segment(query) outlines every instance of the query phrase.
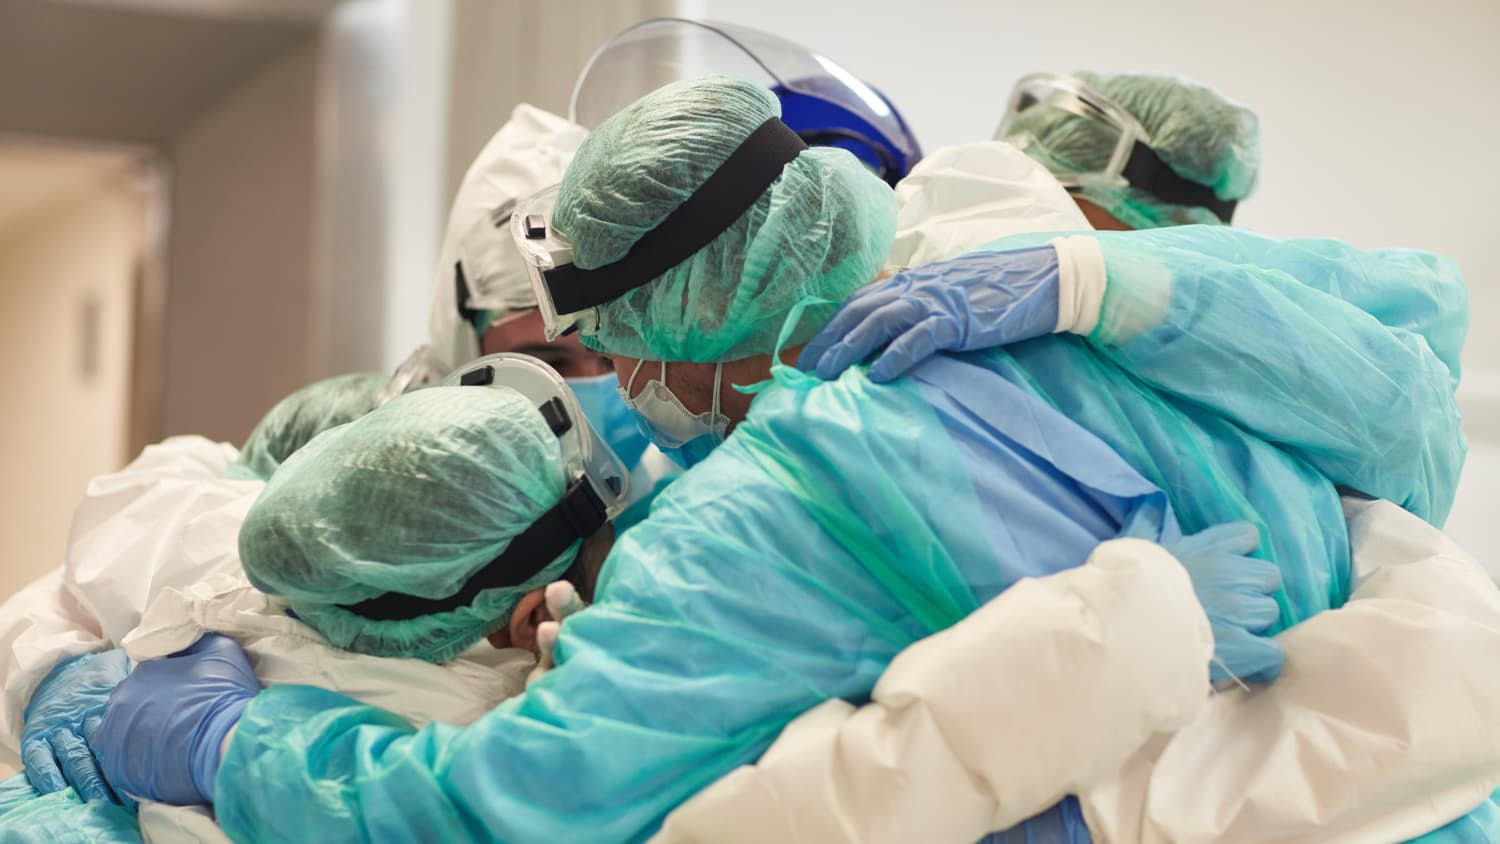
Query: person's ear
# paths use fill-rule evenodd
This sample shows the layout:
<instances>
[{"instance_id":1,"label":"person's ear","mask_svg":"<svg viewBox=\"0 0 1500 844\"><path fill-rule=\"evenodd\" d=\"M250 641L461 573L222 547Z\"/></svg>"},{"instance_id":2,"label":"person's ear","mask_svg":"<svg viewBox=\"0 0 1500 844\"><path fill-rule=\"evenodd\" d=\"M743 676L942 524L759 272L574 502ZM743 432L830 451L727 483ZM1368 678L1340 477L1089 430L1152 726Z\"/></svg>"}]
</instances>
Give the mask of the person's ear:
<instances>
[{"instance_id":1,"label":"person's ear","mask_svg":"<svg viewBox=\"0 0 1500 844\"><path fill-rule=\"evenodd\" d=\"M544 588L537 588L523 595L513 610L506 629L512 647L528 650L534 653L538 653L537 630L540 624L547 619Z\"/></svg>"}]
</instances>

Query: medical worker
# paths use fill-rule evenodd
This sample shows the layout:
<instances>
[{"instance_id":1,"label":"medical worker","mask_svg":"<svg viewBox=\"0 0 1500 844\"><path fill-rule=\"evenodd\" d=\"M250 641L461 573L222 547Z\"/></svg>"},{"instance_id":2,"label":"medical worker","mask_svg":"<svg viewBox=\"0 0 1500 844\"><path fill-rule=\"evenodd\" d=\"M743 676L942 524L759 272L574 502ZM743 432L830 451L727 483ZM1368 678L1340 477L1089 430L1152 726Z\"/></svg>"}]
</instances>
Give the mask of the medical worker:
<instances>
[{"instance_id":1,"label":"medical worker","mask_svg":"<svg viewBox=\"0 0 1500 844\"><path fill-rule=\"evenodd\" d=\"M1073 76L1041 73L1023 77L1016 85L995 136L1041 162L1072 193L1093 228L1100 230L1142 229L1173 225L1230 223L1237 204L1253 193L1260 158L1258 120L1255 113L1201 84L1174 76L1142 74L1105 74L1081 72Z\"/></svg>"},{"instance_id":2,"label":"medical worker","mask_svg":"<svg viewBox=\"0 0 1500 844\"><path fill-rule=\"evenodd\" d=\"M1452 394L1460 377L1460 353L1468 322L1466 286L1451 259L1415 250L1358 251L1328 239L1277 241L1217 226L1211 229L1097 237L1109 272L1093 275L1103 302L1100 323L1087 338L1116 364L1153 385L1217 410L1265 437L1295 450L1342 486L1396 502L1441 527L1451 505L1466 448ZM1033 273L990 272L1000 248L1042 242L1037 236L996 240L1016 231L997 221L1016 206L987 196L999 175L1042 197L1047 188L1023 177L1001 144L942 149L898 189L903 221L911 208L932 218L899 232L893 264L918 267L971 251L968 257L906 274L857 293L802 354L802 365L829 379L889 344L871 364L871 378L888 382L939 350L964 351L1017 343L1060 329L1058 291L1065 287L1044 260ZM1254 114L1196 83L1166 76L1080 74L1079 78L1036 75L1021 80L1002 125L1011 140L1050 171L1092 221L1104 207L1134 222L1109 228L1158 228L1186 223L1226 223L1234 201L1247 195L1258 174L1259 144ZM1204 207L1179 204L1193 198L1212 206L1214 184L1225 196L1222 219ZM1169 162L1198 181L1135 163L1143 159ZM1257 314L1257 332L1239 330L1246 314ZM1204 371L1237 372L1240 379L1205 378ZM1315 368L1298 363L1306 355L1320 360ZM1082 80L1110 89L1119 102Z\"/></svg>"},{"instance_id":3,"label":"medical worker","mask_svg":"<svg viewBox=\"0 0 1500 844\"><path fill-rule=\"evenodd\" d=\"M913 736L932 717L944 736L995 730L992 711L914 707L911 683L897 683L899 704L878 717L829 704L793 725L762 763L707 791L682 811L667 840L707 840L707 829L734 829L740 840L897 840L965 816L963 802L997 800L1012 812L1023 793L981 794L941 786L915 793L889 764L916 763L916 759L864 759L856 749L865 746L921 748ZM984 143L937 150L896 190L903 203L893 264L898 268L950 257L1000 236L1042 228L1082 229L1055 179L1004 144ZM1406 775L1426 770L1421 762L1409 760L1377 768L1344 769L1339 776L1347 788L1335 801L1308 796L1319 805L1310 818L1264 810L1280 804L1245 793L1241 775L1229 774L1221 791L1211 768L1198 764L1180 778L1197 784L1193 799L1180 801L1213 816L1211 824L1164 803L1153 811L1157 832L1169 840L1228 840L1233 832L1259 841L1265 829L1296 829L1300 840L1338 840L1350 824L1378 823L1384 840L1398 840L1429 829L1468 807L1463 789L1440 796L1410 780L1407 788L1358 784L1362 774ZM1273 266L1278 252L1292 277L1352 280L1330 291L1354 300L1404 333L1409 329L1441 352L1445 366L1407 368L1407 382L1386 366L1400 387L1424 382L1457 384L1457 357L1468 315L1462 281L1452 263L1417 252L1388 250L1366 257L1331 242L1295 241L1282 245L1256 238L1238 243L1225 240L1225 256L1246 255ZM967 287L981 277L972 267L955 275L952 289L898 279L856 295L802 357L810 365L824 359L830 376L893 337L896 343L872 365L878 380L887 380L945 344L944 335L991 330L1017 332L1027 319L1012 312L1045 305L1046 289L994 289L977 301ZM1177 137L1174 160L1196 161L1204 170L1239 171L1252 183L1257 160L1253 118L1196 85L1168 77L1114 77L1133 88L1132 102L1160 137ZM1462 555L1433 530L1385 502L1345 501L1366 574L1416 548L1443 562ZM1274 722L1322 730L1341 720L1374 723L1366 695L1309 696L1310 687L1277 686L1259 695L1258 706L1277 699L1289 706ZM1064 109L1073 125L1055 122L1048 137L1067 145L1073 158L1108 163L1118 133L1084 116L1109 114L1109 107L1067 108L1078 101L1054 95L1047 101ZM1197 759L1192 742L1223 751L1234 741L1269 743L1267 732L1246 726L1213 728L1226 711L1245 712L1229 693L1216 698L1214 712L1174 739L1174 753ZM1295 381L1307 367L1287 355L1276 355L1289 382L1267 393L1253 381L1254 400L1303 414L1323 408L1321 404L1297 406L1327 388L1344 393L1346 385ZM924 678L960 673L975 649L993 645L953 631L923 641ZM1425 698L1422 689L1399 683L1381 696L1379 712L1420 719L1445 717L1446 698ZM1393 426L1380 438L1373 427L1353 440L1372 449L1355 460L1378 454L1392 464L1421 454L1397 443L1420 444ZM1316 359L1368 329L1327 332L1322 321L1300 322L1301 353ZM1139 806L1117 800L1091 803L1092 811L1120 818L1093 819L1112 841L1133 840L1124 825ZM1492 804L1422 840L1460 840L1496 825ZM1437 622L1422 629L1434 657L1405 662L1387 647L1380 650L1396 664L1427 664L1455 651L1450 626ZM1345 418L1351 411L1382 418L1385 406L1378 400L1362 411L1351 407L1320 423L1347 438ZM1369 807L1364 795L1381 788L1424 810ZM1158 198L1136 190L1134 201L1158 210L1147 223L1168 224L1173 210ZM1336 614L1300 635L1310 642L1340 632ZM1249 790L1279 790L1287 776L1260 764L1265 780ZM1193 354L1175 362L1195 373L1193 357L1214 343L1201 331ZM1339 648L1358 650L1373 640L1368 629L1350 635ZM1412 645L1412 627L1392 617L1392 635ZM1330 749L1330 763L1366 752L1344 745ZM1421 751L1446 752L1440 737L1428 732ZM962 314L943 313L942 300L975 304ZM861 784L829 795L819 789L824 781ZM1171 765L1162 765L1154 776L1157 790L1175 774ZM1029 150L1038 161L1059 161L1057 150ZM1472 586L1466 577L1455 580L1446 601ZM1375 605L1361 605L1359 625L1380 614ZM1173 353L1173 343L1165 342L1135 355ZM1391 736L1412 733L1412 725L1392 719ZM1178 322L1153 333L1163 339L1188 326ZM1444 426L1410 426L1428 436L1441 436ZM1340 254L1345 258L1320 271L1316 260ZM1136 765L1130 776L1143 781L1153 767ZM1433 601L1431 607L1445 613L1464 608ZM1253 286L1257 277L1235 267L1238 278ZM1217 407L1233 391L1224 389L1208 403ZM1265 313L1280 295L1247 312ZM1419 608L1432 600L1425 594L1411 593ZM1246 357L1247 370L1272 361ZM1293 766L1312 763L1304 755L1286 760ZM1448 427L1448 439L1461 445L1456 427ZM1373 690L1375 683L1351 680L1351 685ZM1102 173L1081 174L1096 186ZM924 277L922 283L941 276L936 268ZM1269 351L1243 346L1249 356ZM1413 416L1395 415L1401 427ZM1493 593L1480 579L1480 594ZM1311 302L1326 309L1325 296ZM779 810L766 812L768 798ZM1426 353L1418 339L1410 346Z\"/></svg>"},{"instance_id":4,"label":"medical worker","mask_svg":"<svg viewBox=\"0 0 1500 844\"><path fill-rule=\"evenodd\" d=\"M606 565L597 605L565 624L555 671L463 732L432 725L420 732L321 690L282 688L262 692L195 673L213 668L191 658L165 662L150 684L127 679L114 696L100 735L133 747L125 787L149 792L160 777L194 767L229 833L254 840L317 828L330 835L466 834L532 841L586 830L599 839L630 839L654 828L668 809L732 766L756 757L792 716L829 697L863 697L895 653L918 637L948 627L1022 576L1074 568L1102 540L1125 534L1175 542L1180 502L1193 519L1247 517L1291 525L1288 539L1268 538L1288 586L1283 625L1345 598L1348 556L1345 534L1314 529L1329 513L1342 526L1337 493L1315 470L1271 445L1123 380L1065 338L1080 393L1100 394L1161 425L1128 454L1151 472L1191 461L1166 491L1036 394L1036 387L1002 358L943 358L897 384L878 387L854 369L836 382L819 382L782 366L754 398L711 385L764 379L786 318L806 293L838 301L875 276L889 247L895 209L889 191L853 158L838 150L809 150L775 119L775 102L756 86L711 78L665 87L605 123L582 146L551 211L523 205L512 222L548 279L555 326L580 325L586 342L608 352L659 442L697 466L663 493L647 521L622 537ZM1276 670L1280 657L1244 627L1222 626L1215 653L1228 671L1249 679ZM188 688L205 703L156 722L136 717L155 695L179 697ZM220 768L213 753L171 755L192 743L213 748L234 727ZM791 323L788 354L817 328L817 318ZM373 796L393 787L403 795L399 814ZM684 409L673 384L696 386ZM654 361L633 384L633 360ZM341 741L352 728L375 743ZM241 718L219 717L231 699ZM676 188L642 196L645 184Z\"/></svg>"},{"instance_id":5,"label":"medical worker","mask_svg":"<svg viewBox=\"0 0 1500 844\"><path fill-rule=\"evenodd\" d=\"M452 206L433 289L430 346L417 350L404 367L421 380L434 383L451 369L484 354L511 352L534 355L564 374L615 452L633 469L631 506L615 525L623 530L646 516L651 499L679 473L639 432L617 394L608 362L570 336L546 339L534 292L507 231L516 201L558 180L587 131L658 84L713 73L729 73L759 82L778 96L785 120L809 145L845 148L893 185L922 157L920 147L901 115L885 97L829 59L769 33L727 23L661 17L633 25L599 47L575 82L568 120L523 103L470 166Z\"/></svg>"},{"instance_id":6,"label":"medical worker","mask_svg":"<svg viewBox=\"0 0 1500 844\"><path fill-rule=\"evenodd\" d=\"M436 277L430 327L433 347L416 351L395 375L338 376L297 391L268 412L240 450L199 437L174 437L149 447L122 471L94 479L76 511L64 566L11 597L0 609L0 760L20 765L24 710L43 679L64 659L114 648L137 626L148 603L165 590L188 585L214 574L240 572L235 546L241 520L262 484L289 453L323 429L351 420L406 390L440 381L454 365L479 356L479 334L458 308L466 294L464 264L473 278L476 308L467 311L473 320L510 315L503 304L527 285L504 226L493 239L491 211L559 178L584 132L561 118L523 104L494 136L468 173L456 198ZM601 410L589 414L622 452L648 448L614 391L612 376L598 377L600 357L574 343L567 362L558 357L563 344L553 344L547 355L571 375L594 376L593 384L575 383L575 393ZM71 784L86 796L104 798L107 793L92 786L93 762L79 761L77 778L66 764L47 771L48 754L35 753L26 770L45 792ZM643 462L656 469L651 477L638 477L632 488L651 490L654 478L669 478L676 469L661 455ZM478 304L493 305L494 311L479 311Z\"/></svg>"},{"instance_id":7,"label":"medical worker","mask_svg":"<svg viewBox=\"0 0 1500 844\"><path fill-rule=\"evenodd\" d=\"M124 643L137 661L180 651L209 632L231 635L245 647L260 683L316 682L419 722L467 723L521 689L536 659L535 626L541 617L561 618L581 603L576 594L549 595L544 616L542 587L556 579L578 583L578 595L589 596L609 541L608 517L623 507L624 469L589 426L579 405L560 377L532 359L483 360L489 388L440 387L397 398L373 413L318 438L283 464L247 514L240 536L245 573L220 572L159 595ZM484 572L500 584L466 608L433 607L408 596L370 600L345 608L344 602L299 600L295 586L334 571L366 584L405 585L460 545L489 563ZM42 687L31 707L59 724L75 722L105 698L124 671L124 652L116 650L67 663L59 672L87 674ZM0 818L0 836L84 831L100 840L121 830L99 824L115 815L72 810L69 800L50 800L29 811ZM208 817L148 803L140 824L158 842L172 829L189 828L201 839L222 839ZM246 582L246 575L258 584L280 584L292 593L287 602L270 601ZM287 605L327 640L323 641L286 613ZM132 804L125 831L138 838ZM361 655L417 657L409 660L376 659ZM98 659L118 671L98 671ZM494 646L471 647L488 636Z\"/></svg>"},{"instance_id":8,"label":"medical worker","mask_svg":"<svg viewBox=\"0 0 1500 844\"><path fill-rule=\"evenodd\" d=\"M202 582L239 568L232 554L206 552L205 536L221 534L226 521L234 524L278 464L321 431L363 415L377 405L390 376L371 373L335 377L307 386L282 400L256 425L240 450L198 437L175 437L153 446L120 472L94 478L75 516L66 565L21 591L0 609L0 665L4 665L5 693L0 699L0 751L12 751L24 769L11 793L13 807L0 820L4 840L67 840L75 834L101 841L140 840L135 804L113 791L101 775L89 743L109 691L129 668L120 643L139 623L148 603L160 593ZM30 804L24 797L33 792L39 799ZM118 804L106 811L94 804Z\"/></svg>"},{"instance_id":9,"label":"medical worker","mask_svg":"<svg viewBox=\"0 0 1500 844\"><path fill-rule=\"evenodd\" d=\"M37 696L66 704L71 686L96 686L105 676L122 677L126 666L120 655L88 654L114 647L137 625L148 601L163 589L190 584L218 570L238 566L211 555L192 556L181 540L205 535L201 528L185 535L189 527L227 507L246 506L281 461L321 431L363 415L375 406L389 377L374 373L340 376L315 383L283 399L258 423L240 450L198 437L175 437L148 448L122 471L93 479L74 517L65 565L14 596L0 613L0 661L4 666L4 693L0 700L0 748L15 751L35 787L46 793L72 785L86 799L111 799L79 734L86 716L103 706L102 698L78 710L73 722L40 727Z\"/></svg>"}]
</instances>

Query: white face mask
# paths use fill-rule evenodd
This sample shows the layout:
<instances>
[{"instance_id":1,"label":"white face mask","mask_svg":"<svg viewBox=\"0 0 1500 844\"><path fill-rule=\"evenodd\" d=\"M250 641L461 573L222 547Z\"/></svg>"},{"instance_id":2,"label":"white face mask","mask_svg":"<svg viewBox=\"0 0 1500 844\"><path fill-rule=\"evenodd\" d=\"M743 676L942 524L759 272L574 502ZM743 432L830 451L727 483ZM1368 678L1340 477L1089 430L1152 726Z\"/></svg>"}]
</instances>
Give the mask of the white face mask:
<instances>
[{"instance_id":1,"label":"white face mask","mask_svg":"<svg viewBox=\"0 0 1500 844\"><path fill-rule=\"evenodd\" d=\"M622 398L646 436L666 454L685 468L689 468L706 457L709 452L724 440L730 420L720 412L723 363L716 364L712 407L708 412L692 414L665 384L665 362L661 363L660 376L647 382L639 395L632 399L631 394L635 380L645 362L639 361L626 386L618 389Z\"/></svg>"}]
</instances>

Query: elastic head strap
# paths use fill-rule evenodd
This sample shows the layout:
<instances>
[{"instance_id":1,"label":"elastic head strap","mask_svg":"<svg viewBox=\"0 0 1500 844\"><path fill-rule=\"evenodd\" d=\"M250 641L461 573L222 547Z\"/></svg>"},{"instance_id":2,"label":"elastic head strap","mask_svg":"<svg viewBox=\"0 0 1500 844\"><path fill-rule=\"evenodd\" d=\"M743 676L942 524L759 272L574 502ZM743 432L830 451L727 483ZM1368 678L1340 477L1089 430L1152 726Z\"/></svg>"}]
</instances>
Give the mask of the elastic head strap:
<instances>
[{"instance_id":1,"label":"elastic head strap","mask_svg":"<svg viewBox=\"0 0 1500 844\"><path fill-rule=\"evenodd\" d=\"M570 263L547 271L543 274L556 311L561 314L583 311L616 299L656 278L706 246L751 207L807 144L778 118L771 118L751 133L729 157L683 204L673 211L661 224L641 237L621 260L588 271Z\"/></svg>"},{"instance_id":2,"label":"elastic head strap","mask_svg":"<svg viewBox=\"0 0 1500 844\"><path fill-rule=\"evenodd\" d=\"M561 501L513 539L503 552L472 575L459 592L445 598L429 599L393 592L356 603L340 605L345 610L374 621L397 621L437 614L472 605L482 590L518 586L536 576L573 543L596 533L607 521L606 507L585 477L580 477L571 485Z\"/></svg>"},{"instance_id":3,"label":"elastic head strap","mask_svg":"<svg viewBox=\"0 0 1500 844\"><path fill-rule=\"evenodd\" d=\"M1122 175L1133 187L1143 190L1167 203L1206 208L1227 225L1231 222L1238 201L1219 199L1212 189L1181 177L1164 162L1152 148L1137 140Z\"/></svg>"}]
</instances>

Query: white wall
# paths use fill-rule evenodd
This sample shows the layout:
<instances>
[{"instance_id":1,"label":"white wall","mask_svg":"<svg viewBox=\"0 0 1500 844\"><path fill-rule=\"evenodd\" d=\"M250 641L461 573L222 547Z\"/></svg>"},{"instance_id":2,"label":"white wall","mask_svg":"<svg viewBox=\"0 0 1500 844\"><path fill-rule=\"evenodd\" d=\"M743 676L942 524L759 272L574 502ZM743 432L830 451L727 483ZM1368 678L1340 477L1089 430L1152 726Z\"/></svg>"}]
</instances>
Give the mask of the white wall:
<instances>
[{"instance_id":1,"label":"white wall","mask_svg":"<svg viewBox=\"0 0 1500 844\"><path fill-rule=\"evenodd\" d=\"M1500 315L1500 240L1491 232L1500 182L1494 151L1500 132L1500 48L1500 4L1491 0L1370 0L1363 2L1134 0L1130 3L865 0L685 0L685 13L749 24L817 48L885 92L901 109L926 149L992 136L1014 79L1031 71L1167 71L1202 80L1257 110L1262 124L1264 170L1255 196L1242 205L1235 222L1275 236L1331 236L1363 246L1413 246L1440 251L1456 258L1470 285L1473 325L1465 353L1465 414L1474 454L1450 529L1476 551L1500 550L1500 525L1485 511L1500 491L1500 333L1487 329Z\"/></svg>"},{"instance_id":2,"label":"white wall","mask_svg":"<svg viewBox=\"0 0 1500 844\"><path fill-rule=\"evenodd\" d=\"M195 433L239 443L274 402L311 380L316 360L312 348L311 310L316 189L315 86L318 54L315 43L307 43L278 58L192 123L170 146L173 180L166 311L164 434Z\"/></svg>"},{"instance_id":3,"label":"white wall","mask_svg":"<svg viewBox=\"0 0 1500 844\"><path fill-rule=\"evenodd\" d=\"M0 466L4 466L4 483L0 485L0 600L62 562L72 512L91 476L117 469L127 458L127 426L131 361L132 289L141 251L146 199L127 169L118 169L36 210L0 232L0 361L0 391L6 396L4 413L0 415Z\"/></svg>"}]
</instances>

